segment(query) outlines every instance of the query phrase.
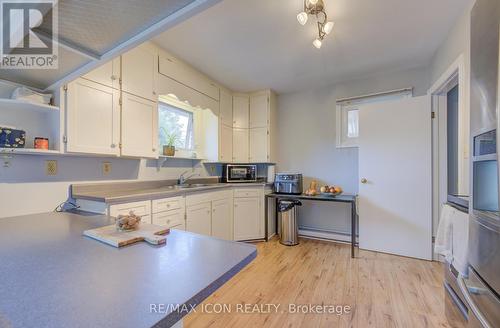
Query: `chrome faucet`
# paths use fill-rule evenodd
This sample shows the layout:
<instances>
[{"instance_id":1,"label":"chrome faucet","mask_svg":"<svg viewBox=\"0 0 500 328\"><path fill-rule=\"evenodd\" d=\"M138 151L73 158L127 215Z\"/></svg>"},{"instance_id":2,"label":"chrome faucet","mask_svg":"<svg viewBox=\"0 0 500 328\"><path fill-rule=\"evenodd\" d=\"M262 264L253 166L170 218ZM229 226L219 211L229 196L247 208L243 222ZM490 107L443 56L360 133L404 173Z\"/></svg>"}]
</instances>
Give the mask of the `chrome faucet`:
<instances>
[{"instance_id":1,"label":"chrome faucet","mask_svg":"<svg viewBox=\"0 0 500 328\"><path fill-rule=\"evenodd\" d=\"M194 173L186 177L184 176L191 170L186 170L188 171L183 172L180 176L178 180L178 184L181 185L185 184L186 182L186 181L195 176L200 176L200 174L198 173Z\"/></svg>"}]
</instances>

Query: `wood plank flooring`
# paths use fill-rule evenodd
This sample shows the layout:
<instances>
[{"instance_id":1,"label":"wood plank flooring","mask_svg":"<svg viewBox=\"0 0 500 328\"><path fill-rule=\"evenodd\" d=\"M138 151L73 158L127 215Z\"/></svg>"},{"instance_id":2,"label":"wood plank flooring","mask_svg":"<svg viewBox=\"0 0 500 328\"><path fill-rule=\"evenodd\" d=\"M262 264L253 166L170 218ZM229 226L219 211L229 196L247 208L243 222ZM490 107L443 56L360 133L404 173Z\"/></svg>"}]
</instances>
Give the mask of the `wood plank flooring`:
<instances>
[{"instance_id":1,"label":"wood plank flooring","mask_svg":"<svg viewBox=\"0 0 500 328\"><path fill-rule=\"evenodd\" d=\"M293 247L283 246L275 239L267 243L257 243L258 255L253 262L218 290L192 313L185 317L184 323L185 327L363 327L464 327L457 314L457 320L448 321L445 315L445 307L442 265L438 263L360 250L357 259L350 259L350 249L349 245L302 239L300 245ZM350 313L344 314L290 313L289 304L301 304L350 306ZM252 307L256 304L261 306L261 311L244 311L243 304ZM279 305L278 311L274 311L274 306L266 313L265 304ZM218 304L225 304L224 312Z\"/></svg>"}]
</instances>

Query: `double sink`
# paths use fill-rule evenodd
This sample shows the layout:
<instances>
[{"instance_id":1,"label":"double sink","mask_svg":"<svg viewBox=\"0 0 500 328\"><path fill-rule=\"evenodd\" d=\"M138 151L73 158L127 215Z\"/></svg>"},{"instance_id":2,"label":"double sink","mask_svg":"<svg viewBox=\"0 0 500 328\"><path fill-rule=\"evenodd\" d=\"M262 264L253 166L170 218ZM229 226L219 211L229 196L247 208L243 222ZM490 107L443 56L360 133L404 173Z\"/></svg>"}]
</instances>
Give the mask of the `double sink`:
<instances>
[{"instance_id":1,"label":"double sink","mask_svg":"<svg viewBox=\"0 0 500 328\"><path fill-rule=\"evenodd\" d=\"M192 188L207 187L215 185L216 184L200 184L194 183L196 184L183 184L171 185L164 188L171 189L187 189Z\"/></svg>"}]
</instances>

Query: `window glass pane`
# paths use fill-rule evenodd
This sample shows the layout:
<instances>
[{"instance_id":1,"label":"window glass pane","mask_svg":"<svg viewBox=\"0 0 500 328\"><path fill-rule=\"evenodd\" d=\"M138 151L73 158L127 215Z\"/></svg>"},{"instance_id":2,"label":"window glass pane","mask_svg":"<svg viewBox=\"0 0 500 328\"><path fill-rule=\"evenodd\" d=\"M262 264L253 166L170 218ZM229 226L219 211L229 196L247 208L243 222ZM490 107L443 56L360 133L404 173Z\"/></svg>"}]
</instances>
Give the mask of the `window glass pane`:
<instances>
[{"instance_id":1,"label":"window glass pane","mask_svg":"<svg viewBox=\"0 0 500 328\"><path fill-rule=\"evenodd\" d=\"M347 111L347 137L350 138L357 138L359 134L359 110L355 109Z\"/></svg>"},{"instance_id":2,"label":"window glass pane","mask_svg":"<svg viewBox=\"0 0 500 328\"><path fill-rule=\"evenodd\" d=\"M194 148L193 139L193 113L164 103L159 103L159 140L161 146L169 144L169 139L174 139L175 148L191 150Z\"/></svg>"},{"instance_id":3,"label":"window glass pane","mask_svg":"<svg viewBox=\"0 0 500 328\"><path fill-rule=\"evenodd\" d=\"M447 160L448 182L448 194L454 195L458 195L458 186L459 174L458 170L459 150L458 148L459 144L459 114L458 99L459 101L458 85L457 85L447 93Z\"/></svg>"}]
</instances>

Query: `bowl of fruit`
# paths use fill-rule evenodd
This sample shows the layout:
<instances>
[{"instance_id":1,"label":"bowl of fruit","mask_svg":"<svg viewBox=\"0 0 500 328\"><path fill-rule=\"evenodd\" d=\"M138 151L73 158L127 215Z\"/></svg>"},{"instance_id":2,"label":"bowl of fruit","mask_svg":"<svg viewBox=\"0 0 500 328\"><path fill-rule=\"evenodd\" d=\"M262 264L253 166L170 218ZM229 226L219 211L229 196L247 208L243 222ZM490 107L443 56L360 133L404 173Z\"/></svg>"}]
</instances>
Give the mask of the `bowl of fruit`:
<instances>
[{"instance_id":1,"label":"bowl of fruit","mask_svg":"<svg viewBox=\"0 0 500 328\"><path fill-rule=\"evenodd\" d=\"M321 195L328 196L336 196L340 195L343 191L341 187L337 186L331 186L325 185L320 188L320 191Z\"/></svg>"}]
</instances>

